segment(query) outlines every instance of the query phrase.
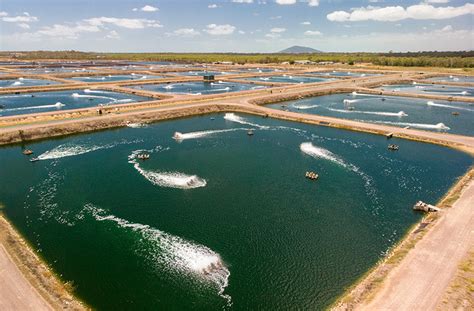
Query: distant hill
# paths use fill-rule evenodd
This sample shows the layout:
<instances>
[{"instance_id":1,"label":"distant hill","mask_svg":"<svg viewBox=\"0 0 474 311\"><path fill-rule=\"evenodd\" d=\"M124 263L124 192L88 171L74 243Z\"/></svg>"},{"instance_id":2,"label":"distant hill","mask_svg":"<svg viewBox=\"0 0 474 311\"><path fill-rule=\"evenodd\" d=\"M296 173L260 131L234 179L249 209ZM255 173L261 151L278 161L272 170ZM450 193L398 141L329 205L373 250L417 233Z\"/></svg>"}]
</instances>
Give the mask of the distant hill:
<instances>
[{"instance_id":1,"label":"distant hill","mask_svg":"<svg viewBox=\"0 0 474 311\"><path fill-rule=\"evenodd\" d=\"M292 54L297 54L316 53L322 53L322 51L314 49L309 47L299 46L292 46L292 47L285 49L277 53Z\"/></svg>"}]
</instances>

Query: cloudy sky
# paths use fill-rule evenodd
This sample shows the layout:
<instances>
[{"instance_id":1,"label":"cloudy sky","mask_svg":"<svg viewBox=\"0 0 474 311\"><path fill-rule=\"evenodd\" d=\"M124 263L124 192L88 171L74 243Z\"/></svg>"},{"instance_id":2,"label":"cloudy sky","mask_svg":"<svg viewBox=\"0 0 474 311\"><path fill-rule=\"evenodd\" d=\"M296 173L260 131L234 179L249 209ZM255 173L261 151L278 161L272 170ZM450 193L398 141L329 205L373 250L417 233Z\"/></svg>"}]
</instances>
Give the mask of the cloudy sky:
<instances>
[{"instance_id":1,"label":"cloudy sky","mask_svg":"<svg viewBox=\"0 0 474 311\"><path fill-rule=\"evenodd\" d=\"M71 49L84 51L127 52L274 52L293 45L303 45L326 51L346 52L369 51L474 50L474 3L455 0L426 0L414 1L366 0L158 0L0 0L0 50L58 50Z\"/></svg>"}]
</instances>

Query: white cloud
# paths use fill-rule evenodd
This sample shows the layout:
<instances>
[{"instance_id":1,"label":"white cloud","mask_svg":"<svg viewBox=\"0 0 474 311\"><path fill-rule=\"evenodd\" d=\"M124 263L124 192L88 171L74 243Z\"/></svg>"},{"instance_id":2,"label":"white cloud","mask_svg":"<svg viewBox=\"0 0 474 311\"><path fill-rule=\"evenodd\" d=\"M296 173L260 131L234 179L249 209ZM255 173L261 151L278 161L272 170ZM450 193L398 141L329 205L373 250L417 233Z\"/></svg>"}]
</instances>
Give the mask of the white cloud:
<instances>
[{"instance_id":1,"label":"white cloud","mask_svg":"<svg viewBox=\"0 0 474 311\"><path fill-rule=\"evenodd\" d=\"M141 11L146 12L155 12L159 10L157 7L155 7L148 5L146 5L140 9Z\"/></svg>"},{"instance_id":2,"label":"white cloud","mask_svg":"<svg viewBox=\"0 0 474 311\"><path fill-rule=\"evenodd\" d=\"M245 34L245 31L239 30L238 33L241 34Z\"/></svg>"},{"instance_id":3,"label":"white cloud","mask_svg":"<svg viewBox=\"0 0 474 311\"><path fill-rule=\"evenodd\" d=\"M26 23L20 23L16 25L19 26L21 28L26 29L30 29L30 25Z\"/></svg>"},{"instance_id":4,"label":"white cloud","mask_svg":"<svg viewBox=\"0 0 474 311\"><path fill-rule=\"evenodd\" d=\"M236 27L228 24L223 25L209 24L205 30L208 34L213 35L229 35L233 33L235 31Z\"/></svg>"},{"instance_id":5,"label":"white cloud","mask_svg":"<svg viewBox=\"0 0 474 311\"><path fill-rule=\"evenodd\" d=\"M233 3L244 3L248 4L253 3L253 0L232 0Z\"/></svg>"},{"instance_id":6,"label":"white cloud","mask_svg":"<svg viewBox=\"0 0 474 311\"><path fill-rule=\"evenodd\" d=\"M37 22L38 20L38 18L34 16L31 16L28 12L24 12L23 15L15 16L8 16L10 15L6 12L0 12L0 17L2 17L1 20L5 22L18 23L26 23Z\"/></svg>"},{"instance_id":7,"label":"white cloud","mask_svg":"<svg viewBox=\"0 0 474 311\"><path fill-rule=\"evenodd\" d=\"M106 38L113 39L120 39L120 35L116 32L118 31L113 30L109 32L106 36Z\"/></svg>"},{"instance_id":8,"label":"white cloud","mask_svg":"<svg viewBox=\"0 0 474 311\"><path fill-rule=\"evenodd\" d=\"M286 28L280 28L276 27L278 28L273 28L269 31L272 33L281 33L286 31Z\"/></svg>"},{"instance_id":9,"label":"white cloud","mask_svg":"<svg viewBox=\"0 0 474 311\"><path fill-rule=\"evenodd\" d=\"M301 22L301 25L311 25L311 22L307 21L303 21L305 22Z\"/></svg>"},{"instance_id":10,"label":"white cloud","mask_svg":"<svg viewBox=\"0 0 474 311\"><path fill-rule=\"evenodd\" d=\"M173 31L173 34L177 36L190 37L201 35L199 34L201 33L193 28L182 28Z\"/></svg>"},{"instance_id":11,"label":"white cloud","mask_svg":"<svg viewBox=\"0 0 474 311\"><path fill-rule=\"evenodd\" d=\"M85 19L84 21L89 24L95 26L104 26L107 24L111 24L120 27L131 29L155 28L159 28L163 26L156 20L144 19L115 18L113 17L96 17L98 18Z\"/></svg>"},{"instance_id":12,"label":"white cloud","mask_svg":"<svg viewBox=\"0 0 474 311\"><path fill-rule=\"evenodd\" d=\"M319 6L319 0L308 0L308 5L314 7Z\"/></svg>"},{"instance_id":13,"label":"white cloud","mask_svg":"<svg viewBox=\"0 0 474 311\"><path fill-rule=\"evenodd\" d=\"M292 5L296 3L296 0L276 0L275 2L280 5Z\"/></svg>"},{"instance_id":14,"label":"white cloud","mask_svg":"<svg viewBox=\"0 0 474 311\"><path fill-rule=\"evenodd\" d=\"M208 5L208 7L209 9L213 9L218 8L218 5L216 4L212 4Z\"/></svg>"},{"instance_id":15,"label":"white cloud","mask_svg":"<svg viewBox=\"0 0 474 311\"><path fill-rule=\"evenodd\" d=\"M278 33L267 33L269 34L265 34L265 37L273 39L281 37L282 36Z\"/></svg>"},{"instance_id":16,"label":"white cloud","mask_svg":"<svg viewBox=\"0 0 474 311\"><path fill-rule=\"evenodd\" d=\"M37 34L56 38L77 39L80 33L88 33L99 32L100 28L96 26L88 24L77 24L72 26L56 24L52 26L44 27L37 32Z\"/></svg>"},{"instance_id":17,"label":"white cloud","mask_svg":"<svg viewBox=\"0 0 474 311\"><path fill-rule=\"evenodd\" d=\"M320 36L323 34L319 31L315 30L314 31L308 30L309 31L305 31L304 34L306 36Z\"/></svg>"},{"instance_id":18,"label":"white cloud","mask_svg":"<svg viewBox=\"0 0 474 311\"><path fill-rule=\"evenodd\" d=\"M369 20L378 21L398 21L406 19L415 19L419 20L432 19L447 19L469 14L474 14L474 4L467 3L465 5L457 7L434 7L428 4L421 4L409 6L406 9L400 6L376 7L369 6L365 8L357 8L352 10L352 12L338 11L333 12L327 15L328 20L337 22L358 21L365 21Z\"/></svg>"},{"instance_id":19,"label":"white cloud","mask_svg":"<svg viewBox=\"0 0 474 311\"><path fill-rule=\"evenodd\" d=\"M132 11L136 12L137 10L138 12L138 8L133 8Z\"/></svg>"},{"instance_id":20,"label":"white cloud","mask_svg":"<svg viewBox=\"0 0 474 311\"><path fill-rule=\"evenodd\" d=\"M450 25L448 25L444 27L441 29L441 31L446 32L448 32L453 31L453 27Z\"/></svg>"},{"instance_id":21,"label":"white cloud","mask_svg":"<svg viewBox=\"0 0 474 311\"><path fill-rule=\"evenodd\" d=\"M450 0L424 0L425 3L431 3L440 4L449 3Z\"/></svg>"}]
</instances>

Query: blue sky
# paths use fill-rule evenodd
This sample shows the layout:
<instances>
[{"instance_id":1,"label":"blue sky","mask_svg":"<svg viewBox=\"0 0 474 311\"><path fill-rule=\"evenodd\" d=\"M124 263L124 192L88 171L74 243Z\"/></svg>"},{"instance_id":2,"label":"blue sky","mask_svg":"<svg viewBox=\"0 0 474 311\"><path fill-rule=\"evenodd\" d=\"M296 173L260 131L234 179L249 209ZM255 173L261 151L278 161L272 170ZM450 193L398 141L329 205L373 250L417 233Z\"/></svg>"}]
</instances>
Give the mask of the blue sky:
<instances>
[{"instance_id":1,"label":"blue sky","mask_svg":"<svg viewBox=\"0 0 474 311\"><path fill-rule=\"evenodd\" d=\"M195 0L147 0L143 1L117 0L0 0L0 50L58 50L71 49L84 51L123 52L274 52L293 45L303 45L326 51L347 52L366 51L474 50L474 4L466 1L450 0L395 1L387 0Z\"/></svg>"}]
</instances>

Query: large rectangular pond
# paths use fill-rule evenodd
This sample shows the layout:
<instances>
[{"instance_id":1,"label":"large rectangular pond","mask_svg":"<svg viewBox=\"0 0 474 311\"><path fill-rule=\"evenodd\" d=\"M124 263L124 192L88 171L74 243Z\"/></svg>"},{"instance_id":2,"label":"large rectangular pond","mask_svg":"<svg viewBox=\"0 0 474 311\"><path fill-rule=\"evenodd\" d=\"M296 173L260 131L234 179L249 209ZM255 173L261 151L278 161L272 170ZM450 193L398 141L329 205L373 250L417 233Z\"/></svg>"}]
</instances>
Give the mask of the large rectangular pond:
<instances>
[{"instance_id":1,"label":"large rectangular pond","mask_svg":"<svg viewBox=\"0 0 474 311\"><path fill-rule=\"evenodd\" d=\"M269 107L297 112L348 119L418 129L474 136L474 105L461 102L451 102L439 100L431 100L392 96L383 96L353 93L344 93L310 98L269 105Z\"/></svg>"},{"instance_id":2,"label":"large rectangular pond","mask_svg":"<svg viewBox=\"0 0 474 311\"><path fill-rule=\"evenodd\" d=\"M462 87L445 85L433 84L424 84L417 83L413 84L406 84L384 85L378 89L395 92L407 92L421 94L425 94L445 96L457 96L474 97L474 88L470 87Z\"/></svg>"},{"instance_id":3,"label":"large rectangular pond","mask_svg":"<svg viewBox=\"0 0 474 311\"><path fill-rule=\"evenodd\" d=\"M23 73L34 74L46 74L63 73L84 72L93 72L94 70L95 69L87 68L82 68L60 67L49 67L47 68L22 68L16 69L19 71Z\"/></svg>"},{"instance_id":4,"label":"large rectangular pond","mask_svg":"<svg viewBox=\"0 0 474 311\"><path fill-rule=\"evenodd\" d=\"M269 82L292 83L308 83L323 82L334 81L335 79L330 78L326 78L307 76L290 75L284 74L285 75L277 76L255 77L251 78L247 78L244 80L254 81Z\"/></svg>"},{"instance_id":5,"label":"large rectangular pond","mask_svg":"<svg viewBox=\"0 0 474 311\"><path fill-rule=\"evenodd\" d=\"M465 76L452 75L448 76L445 76L429 78L428 80L432 81L443 82L455 82L474 83L474 76Z\"/></svg>"},{"instance_id":6,"label":"large rectangular pond","mask_svg":"<svg viewBox=\"0 0 474 311\"><path fill-rule=\"evenodd\" d=\"M141 101L152 100L151 98L144 97L123 93L100 90L92 90L86 89L84 90L72 90L64 91L42 92L15 94L10 94L0 95L0 116L8 116L33 113L63 110L103 106L115 104L137 102Z\"/></svg>"},{"instance_id":7,"label":"large rectangular pond","mask_svg":"<svg viewBox=\"0 0 474 311\"><path fill-rule=\"evenodd\" d=\"M130 86L130 88L141 89L158 92L165 93L183 94L200 95L220 94L221 93L243 91L248 90L261 89L266 87L264 86L251 84L218 81L210 83L204 82L186 82L162 84L149 84Z\"/></svg>"},{"instance_id":8,"label":"large rectangular pond","mask_svg":"<svg viewBox=\"0 0 474 311\"><path fill-rule=\"evenodd\" d=\"M457 151L433 145L394 139L401 149L397 152L388 151L386 137L228 113L164 122L144 127L134 123L128 128L39 142L27 145L41 161L30 163L19 146L0 148L0 162L9 164L0 166L0 199L6 215L40 254L64 280L73 281L77 295L97 310L187 310L191 309L210 310L226 309L241 310L320 310L325 308L377 262L423 215L412 212L412 206L418 199L434 204L473 163L473 158ZM321 176L314 182L304 178L306 171L315 171ZM138 155L147 152L150 160L139 160ZM254 136L247 136L247 128L253 128Z\"/></svg>"},{"instance_id":9,"label":"large rectangular pond","mask_svg":"<svg viewBox=\"0 0 474 311\"><path fill-rule=\"evenodd\" d=\"M70 78L70 79L78 81L87 82L112 82L116 81L135 80L139 80L158 79L165 78L164 76L154 75L139 74L131 73L133 74L125 75L114 75L94 76L90 76L74 77Z\"/></svg>"},{"instance_id":10,"label":"large rectangular pond","mask_svg":"<svg viewBox=\"0 0 474 311\"><path fill-rule=\"evenodd\" d=\"M216 76L219 75L223 75L236 74L236 72L224 71L183 71L181 72L172 72L170 73L182 76L199 76L212 75Z\"/></svg>"},{"instance_id":11,"label":"large rectangular pond","mask_svg":"<svg viewBox=\"0 0 474 311\"><path fill-rule=\"evenodd\" d=\"M27 78L18 78L16 79L6 79L0 80L0 88L21 87L41 86L59 84L59 82L50 80L37 79Z\"/></svg>"},{"instance_id":12,"label":"large rectangular pond","mask_svg":"<svg viewBox=\"0 0 474 311\"><path fill-rule=\"evenodd\" d=\"M383 74L373 73L359 72L343 71L339 71L333 70L335 71L319 72L312 72L313 74L317 74L330 76L343 77L356 77L376 76L380 76Z\"/></svg>"}]
</instances>

